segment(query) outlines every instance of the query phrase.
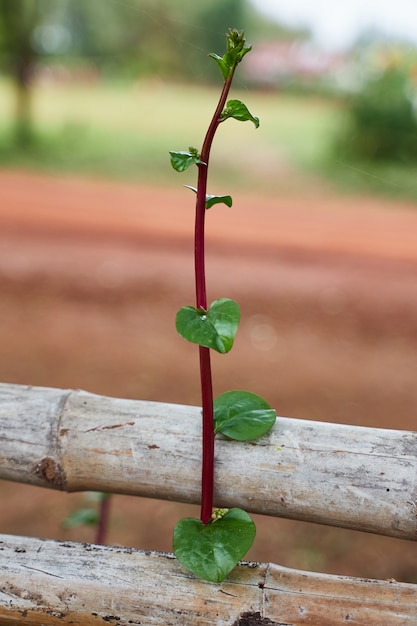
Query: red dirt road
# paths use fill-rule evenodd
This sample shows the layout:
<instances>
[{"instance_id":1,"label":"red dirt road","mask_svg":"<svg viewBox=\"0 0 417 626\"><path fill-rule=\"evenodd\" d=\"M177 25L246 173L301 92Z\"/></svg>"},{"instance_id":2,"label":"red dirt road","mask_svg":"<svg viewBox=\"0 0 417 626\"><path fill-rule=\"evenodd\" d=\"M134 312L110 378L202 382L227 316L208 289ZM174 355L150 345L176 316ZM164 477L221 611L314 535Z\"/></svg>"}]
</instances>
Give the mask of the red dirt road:
<instances>
[{"instance_id":1,"label":"red dirt road","mask_svg":"<svg viewBox=\"0 0 417 626\"><path fill-rule=\"evenodd\" d=\"M281 415L393 428L416 429L417 413L417 209L411 203L336 195L330 189L306 185L299 192L273 198L233 192L234 207L214 207L207 214L207 274L209 298L234 297L242 307L242 321L233 351L228 356L213 357L215 393L242 387L265 396ZM0 381L83 389L108 395L193 404L200 402L194 349L176 335L173 321L178 307L193 303L192 253L193 199L182 186L154 188L133 184L3 171L0 175ZM257 546L250 558L276 561L291 566L365 576L417 580L416 548L400 542L279 520L260 520ZM10 504L0 514L0 531L49 536L79 537L56 527L78 496L46 495L39 490L3 484L1 492ZM147 548L168 549L172 519L184 514L182 506L117 497L110 541ZM153 523L138 523L143 516ZM43 508L36 501L42 495Z\"/></svg>"},{"instance_id":2,"label":"red dirt road","mask_svg":"<svg viewBox=\"0 0 417 626\"><path fill-rule=\"evenodd\" d=\"M233 208L213 209L208 219L208 239L234 248L273 249L276 254L299 252L324 255L345 255L417 263L417 207L411 203L378 199L331 195L323 188L315 197L308 188L288 197L276 198L234 193L235 204ZM182 240L188 241L192 232L192 203L189 192L180 186L173 189L73 178L57 178L17 172L0 172L0 217L2 228L22 234L61 234L67 237L85 235L115 238L133 238L137 244L152 238L154 245L161 245L167 241L173 247Z\"/></svg>"}]
</instances>

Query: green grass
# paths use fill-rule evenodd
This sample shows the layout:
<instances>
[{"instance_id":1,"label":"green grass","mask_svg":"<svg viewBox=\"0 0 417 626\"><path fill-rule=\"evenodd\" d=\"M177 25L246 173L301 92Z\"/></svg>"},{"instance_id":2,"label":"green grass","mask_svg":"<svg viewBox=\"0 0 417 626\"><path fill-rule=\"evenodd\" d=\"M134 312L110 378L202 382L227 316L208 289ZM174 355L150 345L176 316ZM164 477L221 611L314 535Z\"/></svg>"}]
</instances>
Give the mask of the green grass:
<instances>
[{"instance_id":1,"label":"green grass","mask_svg":"<svg viewBox=\"0 0 417 626\"><path fill-rule=\"evenodd\" d=\"M50 86L33 89L33 113L35 121L35 141L23 152L14 147L10 128L13 108L12 86L3 82L0 86L0 161L11 166L32 166L56 170L83 171L139 179L157 180L161 182L176 180L178 175L170 170L168 155L170 149L187 149L191 144L199 149L219 94L218 89L145 82L124 86L99 84L89 88L82 86ZM281 97L277 94L252 92L239 93L235 91L232 97L242 99L253 113L261 118L261 127L257 131L251 123L244 124L231 120L221 127L217 135L213 153L212 176L221 180L235 180L240 184L251 184L256 181L266 185L283 163L292 163L303 166L316 159L324 145L324 140L332 118L332 108L324 103L309 105L302 99Z\"/></svg>"},{"instance_id":2,"label":"green grass","mask_svg":"<svg viewBox=\"0 0 417 626\"><path fill-rule=\"evenodd\" d=\"M200 147L219 94L216 88L169 84L155 80L122 85L96 84L92 86L56 85L38 86L33 90L34 141L23 152L14 145L11 129L14 103L11 85L4 81L0 82L0 165L102 175L165 184L178 183L178 174L170 168L168 151L186 149L190 146ZM261 124L257 131L252 124L229 120L219 129L213 149L211 183L228 184L227 192L237 187L260 189L270 193L299 188L301 175L305 174L334 183L344 190L356 193L370 192L417 199L416 177L413 166L362 164L334 157L330 149L342 119L341 107L330 101L266 92L233 90L231 97L243 100L253 114L260 118ZM182 182L193 184L192 175Z\"/></svg>"}]
</instances>

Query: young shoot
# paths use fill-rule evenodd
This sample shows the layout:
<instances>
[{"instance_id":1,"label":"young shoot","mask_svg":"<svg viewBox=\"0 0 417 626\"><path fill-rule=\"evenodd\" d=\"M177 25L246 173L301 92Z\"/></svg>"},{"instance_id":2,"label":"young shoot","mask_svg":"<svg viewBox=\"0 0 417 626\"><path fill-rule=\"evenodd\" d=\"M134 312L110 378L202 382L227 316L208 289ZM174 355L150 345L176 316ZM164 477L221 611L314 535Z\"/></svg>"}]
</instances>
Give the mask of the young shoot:
<instances>
[{"instance_id":1,"label":"young shoot","mask_svg":"<svg viewBox=\"0 0 417 626\"><path fill-rule=\"evenodd\" d=\"M246 512L238 508L213 509L215 435L220 433L229 438L241 441L251 440L266 434L276 421L276 413L261 397L246 391L230 391L214 399L211 370L210 351L214 350L222 354L228 353L232 348L240 320L240 306L232 299L222 298L208 304L207 298L205 272L205 218L207 209L219 204L232 207L232 198L228 195L208 195L207 184L211 149L214 137L219 125L230 118L240 121L251 121L258 129L260 120L251 114L246 106L238 100L227 100L237 66L251 49L246 43L244 35L236 30L229 30L226 35L226 53L221 57L216 54L208 55L217 63L224 81L218 102L204 139L201 151L191 147L186 151L170 152L172 167L180 173L194 165L198 168L197 187L186 186L196 193L194 240L195 306L184 306L177 312L176 327L179 334L188 341L199 346L200 381L202 404L202 447L201 508L200 519L186 518L179 521L174 529L173 548L175 554L184 567L203 579L214 582L221 582L249 550L255 538L256 530L254 522Z\"/></svg>"}]
</instances>

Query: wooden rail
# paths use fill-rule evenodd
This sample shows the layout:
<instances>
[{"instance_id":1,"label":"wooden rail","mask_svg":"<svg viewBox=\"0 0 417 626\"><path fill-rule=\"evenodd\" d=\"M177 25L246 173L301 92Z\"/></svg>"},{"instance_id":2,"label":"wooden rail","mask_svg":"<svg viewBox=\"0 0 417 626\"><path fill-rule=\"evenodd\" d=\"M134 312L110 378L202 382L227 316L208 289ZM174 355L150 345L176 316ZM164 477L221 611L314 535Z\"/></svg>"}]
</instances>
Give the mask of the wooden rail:
<instances>
[{"instance_id":1,"label":"wooden rail","mask_svg":"<svg viewBox=\"0 0 417 626\"><path fill-rule=\"evenodd\" d=\"M193 503L198 503L200 496L200 409L196 407L103 397L85 392L0 384L0 426L1 448L0 478L68 491L96 490ZM417 540L417 432L358 427L278 417L272 432L254 442L246 443L218 440L216 446L216 506L240 506L247 511L361 530L413 540Z\"/></svg>"},{"instance_id":2,"label":"wooden rail","mask_svg":"<svg viewBox=\"0 0 417 626\"><path fill-rule=\"evenodd\" d=\"M146 553L132 549L0 536L0 624L33 626L70 624L80 626L170 625L193 626L209 625L236 626L262 625L357 626L409 626L417 624L417 586L385 581L365 580L302 572L268 564L252 563L239 565L223 583L215 584L199 581L185 571L170 554Z\"/></svg>"},{"instance_id":3,"label":"wooden rail","mask_svg":"<svg viewBox=\"0 0 417 626\"><path fill-rule=\"evenodd\" d=\"M245 626L252 624L314 624L318 626L350 623L380 626L417 624L417 586L393 582L373 581L300 572L269 564L240 564L221 586L199 581L185 571L172 556L128 549L0 536L0 624L84 624L229 624ZM193 407L111 398L78 391L0 384L0 478L69 491L94 490L197 503L200 496L200 409ZM343 527L417 540L417 433L279 418L272 432L253 443L216 441L216 506L238 506L253 512Z\"/></svg>"}]
</instances>

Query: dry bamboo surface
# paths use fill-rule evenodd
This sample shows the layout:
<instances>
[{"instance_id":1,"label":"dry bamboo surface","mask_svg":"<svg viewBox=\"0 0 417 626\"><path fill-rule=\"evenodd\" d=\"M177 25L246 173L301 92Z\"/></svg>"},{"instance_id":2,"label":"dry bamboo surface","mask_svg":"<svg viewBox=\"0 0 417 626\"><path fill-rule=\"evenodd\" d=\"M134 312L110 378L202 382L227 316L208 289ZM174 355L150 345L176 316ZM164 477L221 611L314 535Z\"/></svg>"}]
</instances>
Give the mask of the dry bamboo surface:
<instances>
[{"instance_id":1,"label":"dry bamboo surface","mask_svg":"<svg viewBox=\"0 0 417 626\"><path fill-rule=\"evenodd\" d=\"M137 495L198 504L200 496L200 409L196 407L111 398L78 391L0 384L0 478L69 491L92 490ZM272 431L255 442L244 443L218 439L216 445L216 484L215 505L228 507L237 506L252 512L326 524L415 540L417 536L417 432L368 428L285 418L278 418Z\"/></svg>"},{"instance_id":2,"label":"dry bamboo surface","mask_svg":"<svg viewBox=\"0 0 417 626\"><path fill-rule=\"evenodd\" d=\"M148 553L126 548L109 547L0 535L0 625L46 626L71 624L75 626L118 625L247 626L253 625L264 626L338 626L352 623L356 626L411 626L417 624L417 586L387 581L365 580L302 572L269 564L245 563L239 564L222 584L215 584L199 581L183 570L179 563L170 554Z\"/></svg>"}]
</instances>

